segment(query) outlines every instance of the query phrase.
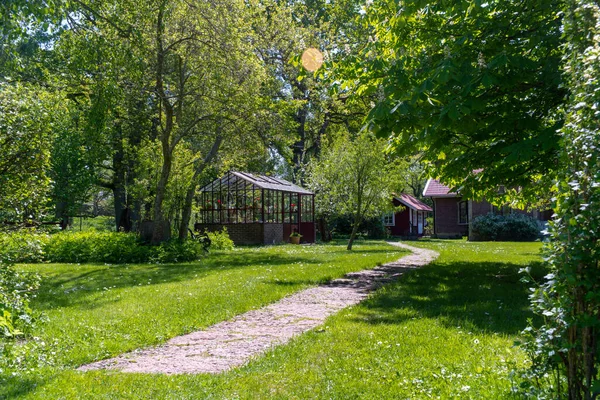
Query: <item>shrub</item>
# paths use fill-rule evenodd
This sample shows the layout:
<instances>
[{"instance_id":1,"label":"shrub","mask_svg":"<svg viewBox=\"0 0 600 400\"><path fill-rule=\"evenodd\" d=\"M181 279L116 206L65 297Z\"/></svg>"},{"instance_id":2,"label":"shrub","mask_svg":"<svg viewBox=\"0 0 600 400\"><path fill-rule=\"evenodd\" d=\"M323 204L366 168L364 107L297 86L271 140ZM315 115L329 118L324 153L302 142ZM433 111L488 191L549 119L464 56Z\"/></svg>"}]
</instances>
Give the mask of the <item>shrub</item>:
<instances>
[{"instance_id":1,"label":"shrub","mask_svg":"<svg viewBox=\"0 0 600 400\"><path fill-rule=\"evenodd\" d=\"M205 231L211 242L210 249L215 250L232 250L234 247L234 242L230 238L227 231L226 227L223 227L222 231L211 232Z\"/></svg>"},{"instance_id":2,"label":"shrub","mask_svg":"<svg viewBox=\"0 0 600 400\"><path fill-rule=\"evenodd\" d=\"M24 231L0 234L0 262L15 263L27 262L31 263L47 261L52 262L79 263L94 262L115 264L153 262L164 263L191 261L199 259L204 254L204 245L197 240L190 239L185 241L173 240L164 243L158 246L145 245L135 233L103 232L91 230L82 232L62 232L51 235L37 234L30 231ZM225 230L209 234L212 244L212 248L219 250L228 250L233 248L233 243Z\"/></svg>"},{"instance_id":3,"label":"shrub","mask_svg":"<svg viewBox=\"0 0 600 400\"><path fill-rule=\"evenodd\" d=\"M379 239L387 237L386 227L383 224L382 218L379 216L364 219L359 227L359 234L362 238L366 237L374 239ZM328 222L334 236L338 237L350 235L352 231L352 215L339 215L331 217Z\"/></svg>"},{"instance_id":4,"label":"shrub","mask_svg":"<svg viewBox=\"0 0 600 400\"><path fill-rule=\"evenodd\" d=\"M153 247L148 246L144 246L150 250L151 255L148 261L160 263L169 263L193 261L198 260L204 253L204 248L202 243L196 240L190 239L182 241L177 239L174 239Z\"/></svg>"},{"instance_id":5,"label":"shrub","mask_svg":"<svg viewBox=\"0 0 600 400\"><path fill-rule=\"evenodd\" d=\"M0 260L9 263L36 263L44 260L44 248L48 240L48 236L34 233L28 230L2 233L0 233Z\"/></svg>"},{"instance_id":6,"label":"shrub","mask_svg":"<svg viewBox=\"0 0 600 400\"><path fill-rule=\"evenodd\" d=\"M204 253L202 244L195 240L188 240L182 241L174 239L156 246L145 245L136 234L130 233L89 231L73 233L66 232L51 236L45 249L47 260L53 262L97 262L118 264L125 263L141 263L145 262L168 263L198 260Z\"/></svg>"},{"instance_id":7,"label":"shrub","mask_svg":"<svg viewBox=\"0 0 600 400\"><path fill-rule=\"evenodd\" d=\"M32 311L29 307L29 301L34 292L38 289L40 280L38 275L32 274L27 274L16 271L11 265L0 262L0 341L7 338L12 339L21 336L29 332L34 325L35 319Z\"/></svg>"},{"instance_id":8,"label":"shrub","mask_svg":"<svg viewBox=\"0 0 600 400\"><path fill-rule=\"evenodd\" d=\"M73 263L90 262L119 263L132 263L148 261L150 257L149 252L147 247L142 245L137 235L131 233L103 232L87 231L89 232L63 232L50 236L47 244L45 250L47 260L53 262L69 262Z\"/></svg>"},{"instance_id":9,"label":"shrub","mask_svg":"<svg viewBox=\"0 0 600 400\"><path fill-rule=\"evenodd\" d=\"M525 215L520 214L498 215L489 212L489 214L477 217L472 221L472 240L487 241L534 241L540 236L540 226L537 220Z\"/></svg>"}]
</instances>

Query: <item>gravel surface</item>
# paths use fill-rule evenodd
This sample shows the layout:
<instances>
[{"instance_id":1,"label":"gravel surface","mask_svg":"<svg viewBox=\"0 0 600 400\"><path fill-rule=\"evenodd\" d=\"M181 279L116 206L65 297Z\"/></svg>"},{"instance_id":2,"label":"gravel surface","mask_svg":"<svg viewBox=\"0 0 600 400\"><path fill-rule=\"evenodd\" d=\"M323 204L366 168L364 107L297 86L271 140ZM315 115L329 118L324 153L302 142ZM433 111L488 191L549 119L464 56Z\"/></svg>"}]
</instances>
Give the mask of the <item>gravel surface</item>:
<instances>
[{"instance_id":1,"label":"gravel surface","mask_svg":"<svg viewBox=\"0 0 600 400\"><path fill-rule=\"evenodd\" d=\"M124 372L176 374L219 373L244 364L252 358L261 354L271 347L286 343L293 337L323 324L326 318L346 307L357 304L363 300L374 290L380 286L396 279L407 271L428 264L439 255L432 250L417 248L400 243L390 242L391 244L411 251L413 253L396 261L372 269L347 274L344 278L334 280L324 285L300 291L266 307L239 315L231 320L219 323L204 330L173 338L163 345L151 348L137 350L117 357L96 362L80 367L80 371L103 369L112 369Z\"/></svg>"}]
</instances>

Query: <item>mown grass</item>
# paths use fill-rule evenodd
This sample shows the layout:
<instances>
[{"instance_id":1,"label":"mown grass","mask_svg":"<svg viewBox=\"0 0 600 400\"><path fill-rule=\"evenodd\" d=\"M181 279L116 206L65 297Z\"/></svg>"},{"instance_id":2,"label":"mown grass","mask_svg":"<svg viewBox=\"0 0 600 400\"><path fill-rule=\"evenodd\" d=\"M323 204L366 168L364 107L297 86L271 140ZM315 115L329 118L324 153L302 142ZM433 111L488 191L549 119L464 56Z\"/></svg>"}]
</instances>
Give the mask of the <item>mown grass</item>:
<instances>
[{"instance_id":1,"label":"mown grass","mask_svg":"<svg viewBox=\"0 0 600 400\"><path fill-rule=\"evenodd\" d=\"M53 264L20 266L24 270L40 272L44 278L42 287L32 306L46 315L49 321L41 325L34 334L44 345L43 353L51 365L28 373L0 377L0 397L15 397L28 394L52 398L82 398L69 390L62 380L76 367L82 364L120 354L127 351L164 342L172 337L206 327L252 309L262 307L298 290L341 276L346 273L372 267L401 257L404 252L385 243L364 241L358 244L353 252L345 251L345 243L314 246L282 246L255 248L239 248L233 251L216 252L196 263L165 265L133 265ZM66 394L44 394L55 389Z\"/></svg>"},{"instance_id":2,"label":"mown grass","mask_svg":"<svg viewBox=\"0 0 600 400\"><path fill-rule=\"evenodd\" d=\"M191 399L198 398L277 398L281 399L328 398L338 399L433 398L497 399L511 396L510 369L524 364L524 354L512 344L532 314L528 311L527 288L519 282L518 268L531 265L536 276L543 274L538 243L472 243L461 241L432 241L409 243L440 251L440 258L431 265L406 275L398 282L384 287L366 301L329 318L323 327L298 337L288 344L274 349L243 367L220 375L196 375L176 376L129 374L102 371L83 373L68 370L57 373L44 385L31 380L28 398L102 398L106 399L137 398Z\"/></svg>"}]
</instances>

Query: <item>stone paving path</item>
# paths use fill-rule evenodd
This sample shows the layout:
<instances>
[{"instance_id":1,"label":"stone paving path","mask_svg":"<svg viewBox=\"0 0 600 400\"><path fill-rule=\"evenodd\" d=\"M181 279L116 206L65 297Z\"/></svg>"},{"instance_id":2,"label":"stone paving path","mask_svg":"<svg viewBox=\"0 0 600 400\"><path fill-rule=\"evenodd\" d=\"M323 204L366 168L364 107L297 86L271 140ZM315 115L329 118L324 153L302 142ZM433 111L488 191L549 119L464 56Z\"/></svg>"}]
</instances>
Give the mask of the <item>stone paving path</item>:
<instances>
[{"instance_id":1,"label":"stone paving path","mask_svg":"<svg viewBox=\"0 0 600 400\"><path fill-rule=\"evenodd\" d=\"M244 364L253 357L262 354L271 347L286 343L293 337L323 324L326 318L346 307L357 304L366 298L369 293L386 283L393 281L407 271L428 264L439 255L432 250L417 248L400 243L390 242L391 244L413 252L396 261L372 269L347 274L344 278L334 280L324 285L300 291L266 307L239 315L233 319L216 324L204 330L173 338L163 345L157 347L137 350L117 357L82 366L79 370L113 369L125 372L174 374L189 373L219 373Z\"/></svg>"}]
</instances>

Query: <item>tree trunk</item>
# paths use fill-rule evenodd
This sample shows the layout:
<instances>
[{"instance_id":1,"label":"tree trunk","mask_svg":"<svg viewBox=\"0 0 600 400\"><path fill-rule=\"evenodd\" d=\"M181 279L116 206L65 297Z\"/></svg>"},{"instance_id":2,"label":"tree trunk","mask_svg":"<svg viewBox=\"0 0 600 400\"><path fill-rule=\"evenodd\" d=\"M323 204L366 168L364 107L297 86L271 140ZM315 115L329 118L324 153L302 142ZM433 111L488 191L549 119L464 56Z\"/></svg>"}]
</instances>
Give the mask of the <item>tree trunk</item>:
<instances>
[{"instance_id":1,"label":"tree trunk","mask_svg":"<svg viewBox=\"0 0 600 400\"><path fill-rule=\"evenodd\" d=\"M172 164L172 157L175 143L171 144L171 137L174 127L174 110L173 106L170 102L170 98L165 91L163 77L165 65L165 56L163 43L164 27L163 19L167 1L163 1L160 5L158 11L156 29L157 58L156 61L156 91L160 98L159 112L159 116L164 106L165 125L160 134L160 140L162 149L163 161L159 181L156 188L156 192L153 210L153 230L151 244L157 244L162 242L166 239L164 235L166 222L164 216L162 208L168 182L170 175Z\"/></svg>"},{"instance_id":2,"label":"tree trunk","mask_svg":"<svg viewBox=\"0 0 600 400\"><path fill-rule=\"evenodd\" d=\"M126 203L126 199L125 188L122 182L115 181L113 192L114 204L114 210L116 230L121 232L122 228L121 224L123 213L127 206Z\"/></svg>"},{"instance_id":3,"label":"tree trunk","mask_svg":"<svg viewBox=\"0 0 600 400\"><path fill-rule=\"evenodd\" d=\"M68 210L68 203L65 201L59 201L56 205L56 211L55 215L56 217L60 222L59 224L61 228L61 230L66 230L70 224L69 214L67 210Z\"/></svg>"},{"instance_id":4,"label":"tree trunk","mask_svg":"<svg viewBox=\"0 0 600 400\"><path fill-rule=\"evenodd\" d=\"M191 218L193 201L198 182L198 179L206 167L214 158L218 152L223 139L219 131L211 149L202 162L195 170L190 186L187 191L184 206L182 212L182 217L181 224L179 228L179 239L182 240L187 239L189 223Z\"/></svg>"},{"instance_id":5,"label":"tree trunk","mask_svg":"<svg viewBox=\"0 0 600 400\"><path fill-rule=\"evenodd\" d=\"M325 217L318 218L318 222L319 230L321 234L321 240L324 242L328 242L332 240L332 236L331 233L328 228L327 222Z\"/></svg>"},{"instance_id":6,"label":"tree trunk","mask_svg":"<svg viewBox=\"0 0 600 400\"><path fill-rule=\"evenodd\" d=\"M355 221L350 238L349 239L347 247L347 250L352 250L353 243L356 237L359 226L361 221L355 219Z\"/></svg>"},{"instance_id":7,"label":"tree trunk","mask_svg":"<svg viewBox=\"0 0 600 400\"><path fill-rule=\"evenodd\" d=\"M172 155L168 146L163 146L163 164L159 181L156 190L156 195L153 208L153 231L151 244L159 244L165 240L164 233L165 218L164 217L162 207L166 192L166 188L170 175L172 164Z\"/></svg>"}]
</instances>

